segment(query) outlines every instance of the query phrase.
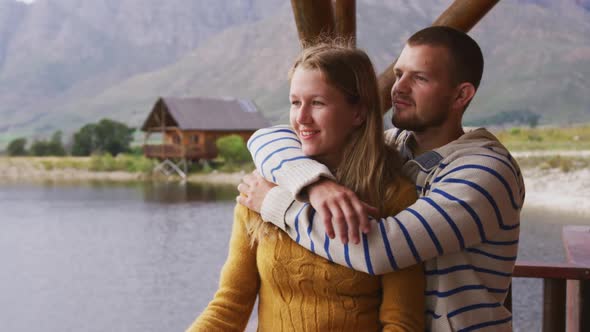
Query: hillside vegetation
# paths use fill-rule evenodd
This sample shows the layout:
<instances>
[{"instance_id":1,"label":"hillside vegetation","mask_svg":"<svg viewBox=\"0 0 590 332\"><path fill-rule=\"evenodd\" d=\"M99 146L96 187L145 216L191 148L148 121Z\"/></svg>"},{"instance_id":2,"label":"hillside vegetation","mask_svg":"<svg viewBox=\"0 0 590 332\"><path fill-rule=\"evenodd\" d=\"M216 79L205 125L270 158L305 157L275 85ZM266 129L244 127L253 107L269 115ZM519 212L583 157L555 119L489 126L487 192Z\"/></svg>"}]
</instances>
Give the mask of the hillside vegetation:
<instances>
[{"instance_id":1,"label":"hillside vegetation","mask_svg":"<svg viewBox=\"0 0 590 332\"><path fill-rule=\"evenodd\" d=\"M299 47L289 2L279 0L175 0L167 1L103 0L38 0L29 6L10 0L0 0L0 131L0 146L17 137L48 136L57 129L67 134L84 124L108 117L135 127L141 123L158 96L230 96L253 99L267 118L276 123L285 122L287 117L287 71ZM499 2L471 33L481 44L487 62L482 85L466 117L471 122L488 119L497 113L523 110L539 115L539 124L570 124L590 121L590 15L585 2L574 0L545 1L520 0ZM452 1L448 0L399 1L358 0L357 5L358 45L367 50L379 72L391 63L401 49L404 41L412 32L429 25Z\"/></svg>"}]
</instances>

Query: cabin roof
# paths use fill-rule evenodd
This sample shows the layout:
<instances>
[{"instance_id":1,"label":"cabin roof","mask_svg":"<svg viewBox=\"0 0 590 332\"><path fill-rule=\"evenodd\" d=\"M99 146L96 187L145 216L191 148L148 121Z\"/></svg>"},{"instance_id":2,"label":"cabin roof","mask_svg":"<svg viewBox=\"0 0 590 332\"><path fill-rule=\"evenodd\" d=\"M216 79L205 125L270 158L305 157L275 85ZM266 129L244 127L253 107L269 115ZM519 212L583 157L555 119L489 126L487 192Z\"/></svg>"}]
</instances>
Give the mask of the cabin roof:
<instances>
[{"instance_id":1,"label":"cabin roof","mask_svg":"<svg viewBox=\"0 0 590 332\"><path fill-rule=\"evenodd\" d=\"M214 98L196 97L188 98L166 97L161 97L156 102L147 118L141 128L144 132L150 129L156 129L162 127L161 118L161 114L165 114L165 126L175 126L182 130L219 130L223 131L236 130L255 130L261 128L270 126L269 121L265 119L251 100L232 98Z\"/></svg>"}]
</instances>

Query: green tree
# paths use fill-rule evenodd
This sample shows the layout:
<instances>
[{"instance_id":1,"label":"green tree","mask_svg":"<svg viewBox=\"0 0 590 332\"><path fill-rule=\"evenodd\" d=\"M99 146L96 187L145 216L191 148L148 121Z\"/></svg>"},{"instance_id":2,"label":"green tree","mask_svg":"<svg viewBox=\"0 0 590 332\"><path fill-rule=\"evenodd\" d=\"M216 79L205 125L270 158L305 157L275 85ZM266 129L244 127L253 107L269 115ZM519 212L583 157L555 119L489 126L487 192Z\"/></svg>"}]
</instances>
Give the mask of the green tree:
<instances>
[{"instance_id":1,"label":"green tree","mask_svg":"<svg viewBox=\"0 0 590 332\"><path fill-rule=\"evenodd\" d=\"M27 155L26 145L27 141L26 138L16 138L9 143L6 150L8 155L11 156L22 156Z\"/></svg>"},{"instance_id":2,"label":"green tree","mask_svg":"<svg viewBox=\"0 0 590 332\"><path fill-rule=\"evenodd\" d=\"M49 154L49 145L47 141L41 140L35 140L31 145L30 150L30 154L34 156L48 156Z\"/></svg>"},{"instance_id":3,"label":"green tree","mask_svg":"<svg viewBox=\"0 0 590 332\"><path fill-rule=\"evenodd\" d=\"M65 149L62 142L62 131L56 131L48 141L44 140L35 140L32 144L30 150L30 154L34 156L63 156L66 154Z\"/></svg>"},{"instance_id":4,"label":"green tree","mask_svg":"<svg viewBox=\"0 0 590 332\"><path fill-rule=\"evenodd\" d=\"M111 155L116 156L117 154L130 151L130 145L133 139L133 133L135 129L129 127L122 123L108 119L102 119L95 128L99 151L109 152Z\"/></svg>"},{"instance_id":5,"label":"green tree","mask_svg":"<svg viewBox=\"0 0 590 332\"><path fill-rule=\"evenodd\" d=\"M232 164L236 164L245 162L251 160L250 154L248 151L245 143L241 136L237 135L229 135L217 139L216 144L219 154L225 161Z\"/></svg>"},{"instance_id":6,"label":"green tree","mask_svg":"<svg viewBox=\"0 0 590 332\"><path fill-rule=\"evenodd\" d=\"M101 153L105 152L115 156L120 153L130 151L130 145L133 139L134 128L131 128L122 123L108 119L101 119L98 123L87 124L74 134L72 148L72 155L81 156L87 156L93 153Z\"/></svg>"},{"instance_id":7,"label":"green tree","mask_svg":"<svg viewBox=\"0 0 590 332\"><path fill-rule=\"evenodd\" d=\"M48 146L48 155L55 156L65 156L66 152L63 144L62 139L63 134L62 131L56 131L52 136L49 142L47 142Z\"/></svg>"},{"instance_id":8,"label":"green tree","mask_svg":"<svg viewBox=\"0 0 590 332\"><path fill-rule=\"evenodd\" d=\"M96 124L88 124L83 126L80 130L73 135L72 149L71 153L75 156L88 156L92 154L97 148L97 140L95 136L95 130Z\"/></svg>"}]
</instances>

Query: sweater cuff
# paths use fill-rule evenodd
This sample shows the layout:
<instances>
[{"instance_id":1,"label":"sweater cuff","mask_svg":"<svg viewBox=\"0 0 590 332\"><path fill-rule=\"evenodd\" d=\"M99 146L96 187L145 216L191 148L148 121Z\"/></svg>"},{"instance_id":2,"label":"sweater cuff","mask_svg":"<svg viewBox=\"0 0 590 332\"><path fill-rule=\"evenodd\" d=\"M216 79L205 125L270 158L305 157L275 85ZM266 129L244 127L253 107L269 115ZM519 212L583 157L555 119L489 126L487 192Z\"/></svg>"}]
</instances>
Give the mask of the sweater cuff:
<instances>
[{"instance_id":1,"label":"sweater cuff","mask_svg":"<svg viewBox=\"0 0 590 332\"><path fill-rule=\"evenodd\" d=\"M294 201L293 196L285 189L279 186L275 186L268 192L263 201L261 208L261 216L263 221L272 223L283 230L285 230L285 219L284 217L287 211Z\"/></svg>"},{"instance_id":2,"label":"sweater cuff","mask_svg":"<svg viewBox=\"0 0 590 332\"><path fill-rule=\"evenodd\" d=\"M290 165L290 167L285 167L277 176L277 183L281 186L285 187L291 194L295 198L300 201L305 201L308 199L302 193L305 187L318 181L323 177L334 180L335 178L326 166L314 160L305 160L296 164Z\"/></svg>"}]
</instances>

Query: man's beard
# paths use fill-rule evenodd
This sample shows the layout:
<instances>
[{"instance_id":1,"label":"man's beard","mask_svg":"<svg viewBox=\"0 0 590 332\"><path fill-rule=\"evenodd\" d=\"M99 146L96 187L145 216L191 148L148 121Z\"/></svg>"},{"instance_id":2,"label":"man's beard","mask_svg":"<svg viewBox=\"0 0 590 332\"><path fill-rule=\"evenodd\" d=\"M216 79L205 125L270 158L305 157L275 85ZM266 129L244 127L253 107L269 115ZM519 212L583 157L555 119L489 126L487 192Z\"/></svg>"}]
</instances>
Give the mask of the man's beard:
<instances>
[{"instance_id":1,"label":"man's beard","mask_svg":"<svg viewBox=\"0 0 590 332\"><path fill-rule=\"evenodd\" d=\"M419 133L423 132L430 128L442 126L441 125L445 122L447 118L446 112L438 112L434 114L432 118L428 119L418 119L414 113L411 118L402 120L396 117L397 110L393 107L392 119L391 119L393 126L399 129L406 130L414 132ZM440 109L448 109L446 107Z\"/></svg>"}]
</instances>

